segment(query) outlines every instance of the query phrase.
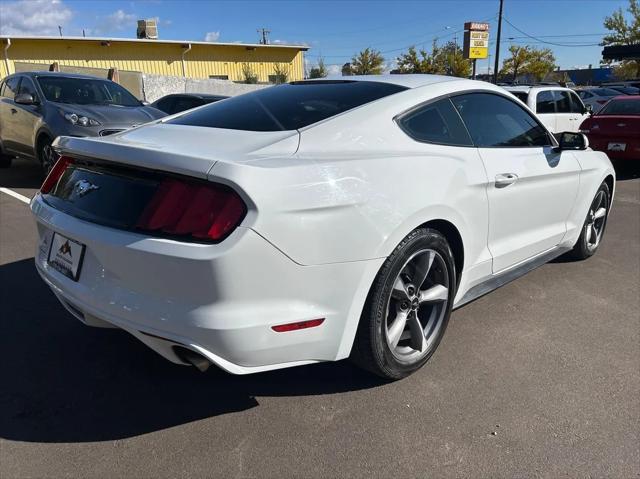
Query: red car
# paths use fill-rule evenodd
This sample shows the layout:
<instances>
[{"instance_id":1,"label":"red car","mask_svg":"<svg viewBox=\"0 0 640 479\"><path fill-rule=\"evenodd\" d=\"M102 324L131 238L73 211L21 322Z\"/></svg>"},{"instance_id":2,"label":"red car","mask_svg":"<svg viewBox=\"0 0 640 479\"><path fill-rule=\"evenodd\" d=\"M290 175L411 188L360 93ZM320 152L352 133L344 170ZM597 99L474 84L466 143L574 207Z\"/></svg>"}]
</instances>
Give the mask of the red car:
<instances>
[{"instance_id":1,"label":"red car","mask_svg":"<svg viewBox=\"0 0 640 479\"><path fill-rule=\"evenodd\" d=\"M580 127L580 131L586 134L592 149L605 152L613 160L640 160L640 95L625 95L614 97L609 101L597 112L583 122Z\"/></svg>"}]
</instances>

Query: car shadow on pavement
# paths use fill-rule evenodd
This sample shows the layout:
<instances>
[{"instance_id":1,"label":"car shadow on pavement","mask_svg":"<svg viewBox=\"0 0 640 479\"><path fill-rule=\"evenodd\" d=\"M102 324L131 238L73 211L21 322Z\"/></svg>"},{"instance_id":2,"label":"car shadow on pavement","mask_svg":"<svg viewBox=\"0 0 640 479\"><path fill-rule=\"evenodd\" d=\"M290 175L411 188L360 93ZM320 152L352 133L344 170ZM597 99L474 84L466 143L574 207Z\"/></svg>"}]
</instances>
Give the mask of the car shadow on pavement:
<instances>
[{"instance_id":1,"label":"car shadow on pavement","mask_svg":"<svg viewBox=\"0 0 640 479\"><path fill-rule=\"evenodd\" d=\"M39 189L44 179L41 167L35 160L14 159L11 167L0 169L0 187L13 188L18 188Z\"/></svg>"},{"instance_id":2,"label":"car shadow on pavement","mask_svg":"<svg viewBox=\"0 0 640 479\"><path fill-rule=\"evenodd\" d=\"M640 178L640 160L637 164L633 164L618 162L613 163L616 173L616 180L621 181L630 180Z\"/></svg>"},{"instance_id":3,"label":"car shadow on pavement","mask_svg":"<svg viewBox=\"0 0 640 479\"><path fill-rule=\"evenodd\" d=\"M382 380L357 369L346 362L320 364L247 376L234 376L212 368L204 375L195 369L170 363L121 330L87 328L66 312L38 275L32 258L0 266L1 301L0 338L0 438L30 442L89 442L127 438L218 415L241 411L260 406L256 396L287 396L328 394L375 387L384 384Z\"/></svg>"}]
</instances>

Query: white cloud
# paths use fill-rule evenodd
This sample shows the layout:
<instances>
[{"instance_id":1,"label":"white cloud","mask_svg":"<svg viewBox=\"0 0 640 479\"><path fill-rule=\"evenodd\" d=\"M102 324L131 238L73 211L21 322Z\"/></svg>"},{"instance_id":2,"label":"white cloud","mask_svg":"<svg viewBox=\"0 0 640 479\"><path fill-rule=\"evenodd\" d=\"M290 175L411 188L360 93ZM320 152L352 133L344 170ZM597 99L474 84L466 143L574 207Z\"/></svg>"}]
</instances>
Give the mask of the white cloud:
<instances>
[{"instance_id":1,"label":"white cloud","mask_svg":"<svg viewBox=\"0 0 640 479\"><path fill-rule=\"evenodd\" d=\"M110 14L99 18L95 28L91 31L98 35L104 35L115 31L130 30L134 34L137 20L137 15L132 13L127 13L121 9L120 9Z\"/></svg>"},{"instance_id":2,"label":"white cloud","mask_svg":"<svg viewBox=\"0 0 640 479\"><path fill-rule=\"evenodd\" d=\"M0 34L7 35L37 35L42 36L58 34L58 26L66 27L72 18L73 13L62 1L56 0L20 0L18 1L0 3Z\"/></svg>"},{"instance_id":3,"label":"white cloud","mask_svg":"<svg viewBox=\"0 0 640 479\"><path fill-rule=\"evenodd\" d=\"M326 65L326 66L328 73L328 75L341 75L342 67L342 65L335 64Z\"/></svg>"},{"instance_id":4,"label":"white cloud","mask_svg":"<svg viewBox=\"0 0 640 479\"><path fill-rule=\"evenodd\" d=\"M213 31L211 32L207 32L205 36L205 41L208 42L215 42L219 39L220 35L220 31Z\"/></svg>"},{"instance_id":5,"label":"white cloud","mask_svg":"<svg viewBox=\"0 0 640 479\"><path fill-rule=\"evenodd\" d=\"M276 39L270 42L272 44L287 44L287 42L286 40Z\"/></svg>"}]
</instances>

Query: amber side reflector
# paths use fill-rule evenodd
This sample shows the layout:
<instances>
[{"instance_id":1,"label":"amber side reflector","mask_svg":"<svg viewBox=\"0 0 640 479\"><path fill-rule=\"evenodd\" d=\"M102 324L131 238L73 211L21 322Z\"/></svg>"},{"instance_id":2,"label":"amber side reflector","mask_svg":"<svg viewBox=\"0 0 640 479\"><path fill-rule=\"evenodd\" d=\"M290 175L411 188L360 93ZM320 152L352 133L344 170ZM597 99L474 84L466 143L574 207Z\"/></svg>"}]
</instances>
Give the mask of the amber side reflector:
<instances>
[{"instance_id":1,"label":"amber side reflector","mask_svg":"<svg viewBox=\"0 0 640 479\"><path fill-rule=\"evenodd\" d=\"M297 330L310 328L320 326L324 322L325 318L316 319L297 322L274 326L272 326L272 329L277 332L285 332Z\"/></svg>"}]
</instances>

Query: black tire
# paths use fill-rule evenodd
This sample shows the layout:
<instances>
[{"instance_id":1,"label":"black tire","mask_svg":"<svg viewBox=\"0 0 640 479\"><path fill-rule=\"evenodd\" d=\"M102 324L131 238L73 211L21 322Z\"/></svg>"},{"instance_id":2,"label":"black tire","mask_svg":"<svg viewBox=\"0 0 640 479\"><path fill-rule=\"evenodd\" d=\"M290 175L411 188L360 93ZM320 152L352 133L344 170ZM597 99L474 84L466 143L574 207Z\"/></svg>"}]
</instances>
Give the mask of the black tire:
<instances>
[{"instance_id":1,"label":"black tire","mask_svg":"<svg viewBox=\"0 0 640 479\"><path fill-rule=\"evenodd\" d=\"M0 168L8 168L12 165L13 157L11 156L5 155L0 153Z\"/></svg>"},{"instance_id":2,"label":"black tire","mask_svg":"<svg viewBox=\"0 0 640 479\"><path fill-rule=\"evenodd\" d=\"M604 236L608 215L610 208L610 201L611 197L609 188L605 181L600 186L592 201L584 223L583 224L581 234L573 248L567 255L570 258L576 260L584 260L594 255L598 249ZM595 211L599 205L596 204L602 195L604 202L603 207L607 213L600 219L601 223L595 223L598 227L599 234L595 246L591 240L592 236L588 226L594 223L593 219Z\"/></svg>"},{"instance_id":3,"label":"black tire","mask_svg":"<svg viewBox=\"0 0 640 479\"><path fill-rule=\"evenodd\" d=\"M38 141L37 151L38 159L42 168L42 172L44 177L48 175L58 158L58 155L51 149L51 145L53 140L47 136L42 136Z\"/></svg>"},{"instance_id":4,"label":"black tire","mask_svg":"<svg viewBox=\"0 0 640 479\"><path fill-rule=\"evenodd\" d=\"M440 232L429 228L419 228L410 233L396 248L384 263L372 286L361 317L352 351L351 358L357 365L381 377L394 380L404 378L422 367L431 357L439 345L447 326L456 290L456 277L454 257L447 241ZM399 301L392 297L394 286L411 259L425 251L438 253L433 255L438 258L438 270L434 274L440 274L446 280L448 288L442 295L447 298L438 311L438 329L433 331L433 336L429 336L428 345L418 352L419 356L413 360L404 360L397 357L396 351L402 341L412 341L406 339L396 342L396 347L393 351L389 343L389 326L391 306L391 301ZM434 267L436 261L432 261L427 267L427 271ZM429 330L428 321L426 325L420 324L425 330ZM403 328L403 339L409 332ZM430 281L428 275L422 285ZM435 316L427 312L428 317ZM418 290L423 289L418 284Z\"/></svg>"}]
</instances>

